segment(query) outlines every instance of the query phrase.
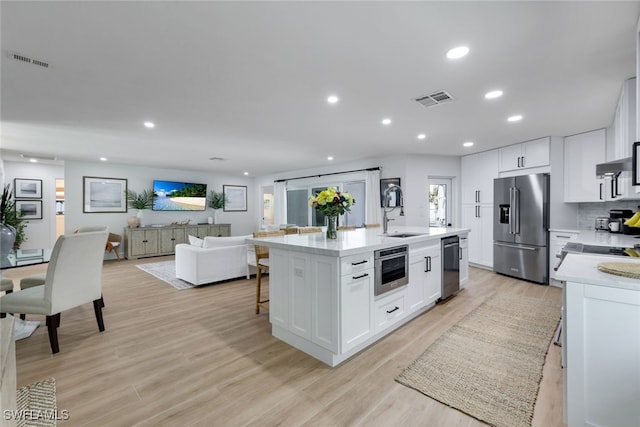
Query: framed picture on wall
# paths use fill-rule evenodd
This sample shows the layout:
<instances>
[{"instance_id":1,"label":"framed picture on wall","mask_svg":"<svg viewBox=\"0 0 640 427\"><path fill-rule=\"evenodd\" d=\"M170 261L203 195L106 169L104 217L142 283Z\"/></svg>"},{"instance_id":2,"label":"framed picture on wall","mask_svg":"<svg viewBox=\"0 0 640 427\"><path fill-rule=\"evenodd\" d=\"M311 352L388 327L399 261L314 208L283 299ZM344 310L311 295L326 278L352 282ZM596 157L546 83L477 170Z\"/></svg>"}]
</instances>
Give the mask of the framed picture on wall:
<instances>
[{"instance_id":1,"label":"framed picture on wall","mask_svg":"<svg viewBox=\"0 0 640 427\"><path fill-rule=\"evenodd\" d=\"M634 142L632 150L632 186L636 186L640 185L640 142Z\"/></svg>"},{"instance_id":2,"label":"framed picture on wall","mask_svg":"<svg viewBox=\"0 0 640 427\"><path fill-rule=\"evenodd\" d=\"M36 179L30 179L14 178L14 199L42 199L42 180Z\"/></svg>"},{"instance_id":3,"label":"framed picture on wall","mask_svg":"<svg viewBox=\"0 0 640 427\"><path fill-rule=\"evenodd\" d=\"M126 195L127 185L127 179L111 178L93 177L83 176L83 212L88 213L127 213Z\"/></svg>"},{"instance_id":4,"label":"framed picture on wall","mask_svg":"<svg viewBox=\"0 0 640 427\"><path fill-rule=\"evenodd\" d=\"M223 185L224 201L224 206L223 211L247 211L247 186Z\"/></svg>"},{"instance_id":5,"label":"framed picture on wall","mask_svg":"<svg viewBox=\"0 0 640 427\"><path fill-rule=\"evenodd\" d=\"M384 204L385 200L385 191L390 187L394 185L400 187L400 178L390 178L386 179L380 179L380 195L381 207L386 207L388 206ZM401 207L400 199L398 191L389 191L388 195L389 199L388 207Z\"/></svg>"},{"instance_id":6,"label":"framed picture on wall","mask_svg":"<svg viewBox=\"0 0 640 427\"><path fill-rule=\"evenodd\" d=\"M42 219L42 200L16 200L15 205L16 215L22 219L27 220Z\"/></svg>"}]
</instances>

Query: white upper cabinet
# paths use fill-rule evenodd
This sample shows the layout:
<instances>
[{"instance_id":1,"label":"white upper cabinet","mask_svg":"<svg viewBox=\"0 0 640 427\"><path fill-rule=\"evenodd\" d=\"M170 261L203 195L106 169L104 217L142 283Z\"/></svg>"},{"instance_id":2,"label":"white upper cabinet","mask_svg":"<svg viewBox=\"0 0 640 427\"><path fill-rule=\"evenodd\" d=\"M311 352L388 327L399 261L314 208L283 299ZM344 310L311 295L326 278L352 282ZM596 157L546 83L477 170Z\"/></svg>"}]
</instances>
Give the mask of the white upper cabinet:
<instances>
[{"instance_id":1,"label":"white upper cabinet","mask_svg":"<svg viewBox=\"0 0 640 427\"><path fill-rule=\"evenodd\" d=\"M606 190L604 181L596 176L595 170L596 164L605 162L606 144L606 129L601 129L593 131L570 136L564 138L564 202L597 202L604 201L606 197Z\"/></svg>"},{"instance_id":2,"label":"white upper cabinet","mask_svg":"<svg viewBox=\"0 0 640 427\"><path fill-rule=\"evenodd\" d=\"M549 162L550 138L546 137L505 147L499 149L499 171L502 172L524 169L548 166Z\"/></svg>"},{"instance_id":3,"label":"white upper cabinet","mask_svg":"<svg viewBox=\"0 0 640 427\"><path fill-rule=\"evenodd\" d=\"M627 158L632 156L632 148L636 135L636 125L637 121L636 112L636 78L632 78L624 82L617 106L613 125L614 139L614 157L612 160Z\"/></svg>"},{"instance_id":4,"label":"white upper cabinet","mask_svg":"<svg viewBox=\"0 0 640 427\"><path fill-rule=\"evenodd\" d=\"M493 150L465 156L461 157L461 172L462 204L468 204L493 203L493 180L498 177L498 162L499 162L497 150Z\"/></svg>"}]
</instances>

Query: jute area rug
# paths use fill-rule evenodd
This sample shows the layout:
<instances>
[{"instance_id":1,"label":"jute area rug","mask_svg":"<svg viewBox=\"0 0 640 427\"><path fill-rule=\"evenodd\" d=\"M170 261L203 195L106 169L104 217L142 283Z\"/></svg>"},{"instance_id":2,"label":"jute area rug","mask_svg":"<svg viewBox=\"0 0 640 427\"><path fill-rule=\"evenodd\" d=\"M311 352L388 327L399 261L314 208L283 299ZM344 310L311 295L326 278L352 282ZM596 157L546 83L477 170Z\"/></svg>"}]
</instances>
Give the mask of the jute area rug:
<instances>
[{"instance_id":1,"label":"jute area rug","mask_svg":"<svg viewBox=\"0 0 640 427\"><path fill-rule=\"evenodd\" d=\"M396 378L398 382L490 425L497 426L530 426L547 351L560 318L561 304L552 301L510 294L496 293L443 334L415 361Z\"/></svg>"},{"instance_id":2,"label":"jute area rug","mask_svg":"<svg viewBox=\"0 0 640 427\"><path fill-rule=\"evenodd\" d=\"M65 414L61 413L57 411L56 395L56 385L54 377L46 380L22 387L17 390L16 403L17 414L18 414L16 425L19 427L29 427L34 426L41 427L55 426L58 419L64 419Z\"/></svg>"},{"instance_id":3,"label":"jute area rug","mask_svg":"<svg viewBox=\"0 0 640 427\"><path fill-rule=\"evenodd\" d=\"M177 289L180 290L193 288L195 286L176 277L175 266L175 261L163 261L154 263L141 264L135 265L140 269L167 283Z\"/></svg>"}]
</instances>

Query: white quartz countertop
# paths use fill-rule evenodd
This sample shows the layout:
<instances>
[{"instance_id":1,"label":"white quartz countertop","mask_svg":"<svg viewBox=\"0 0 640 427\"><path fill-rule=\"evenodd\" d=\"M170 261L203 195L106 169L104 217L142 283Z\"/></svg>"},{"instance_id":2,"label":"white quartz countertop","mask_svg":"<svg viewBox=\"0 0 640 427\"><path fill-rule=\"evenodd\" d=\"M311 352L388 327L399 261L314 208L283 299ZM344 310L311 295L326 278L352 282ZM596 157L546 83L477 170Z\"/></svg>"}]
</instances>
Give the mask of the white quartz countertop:
<instances>
[{"instance_id":1,"label":"white quartz countertop","mask_svg":"<svg viewBox=\"0 0 640 427\"><path fill-rule=\"evenodd\" d=\"M557 271L555 279L567 282L574 282L615 288L635 290L640 291L640 279L634 279L607 273L600 271L597 267L600 262L617 262L640 263L640 259L633 259L621 257L616 257L585 254L568 254Z\"/></svg>"},{"instance_id":2,"label":"white quartz countertop","mask_svg":"<svg viewBox=\"0 0 640 427\"><path fill-rule=\"evenodd\" d=\"M354 230L338 230L338 239L327 239L324 232L307 234L292 234L281 236L258 238L248 238L247 242L274 248L293 250L302 252L340 257L406 244L410 245L433 241L438 242L444 237L467 234L470 230L462 228L443 228L421 227L396 226L389 228L387 236L383 235L382 228L362 228ZM402 233L414 233L418 236L400 238L388 236Z\"/></svg>"}]
</instances>

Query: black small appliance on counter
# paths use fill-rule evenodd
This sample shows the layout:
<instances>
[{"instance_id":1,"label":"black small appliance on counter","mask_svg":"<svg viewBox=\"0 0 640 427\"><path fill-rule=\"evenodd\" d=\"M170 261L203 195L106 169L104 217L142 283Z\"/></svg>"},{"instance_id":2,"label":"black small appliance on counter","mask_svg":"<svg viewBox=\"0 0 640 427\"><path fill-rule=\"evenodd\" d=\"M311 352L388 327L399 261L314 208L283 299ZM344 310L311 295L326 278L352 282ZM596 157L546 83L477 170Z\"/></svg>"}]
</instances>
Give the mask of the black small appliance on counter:
<instances>
[{"instance_id":1,"label":"black small appliance on counter","mask_svg":"<svg viewBox=\"0 0 640 427\"><path fill-rule=\"evenodd\" d=\"M611 233L622 233L625 220L629 218L633 215L633 211L628 209L610 209L609 212L609 221L608 228Z\"/></svg>"}]
</instances>

